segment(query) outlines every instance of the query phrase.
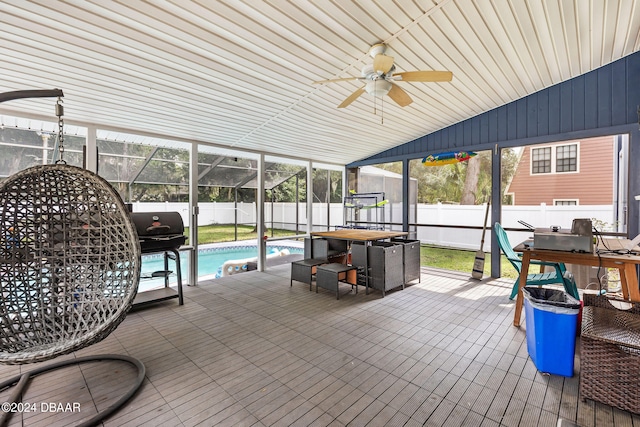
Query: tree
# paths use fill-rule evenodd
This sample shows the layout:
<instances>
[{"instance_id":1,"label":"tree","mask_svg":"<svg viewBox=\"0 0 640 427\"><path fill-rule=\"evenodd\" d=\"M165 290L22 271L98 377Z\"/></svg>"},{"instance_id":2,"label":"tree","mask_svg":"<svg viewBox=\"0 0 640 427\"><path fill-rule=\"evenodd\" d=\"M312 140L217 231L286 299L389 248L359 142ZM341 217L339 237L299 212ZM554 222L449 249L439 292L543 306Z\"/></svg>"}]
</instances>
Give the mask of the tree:
<instances>
[{"instance_id":1,"label":"tree","mask_svg":"<svg viewBox=\"0 0 640 427\"><path fill-rule=\"evenodd\" d=\"M468 161L446 165L425 167L419 159L411 160L409 165L411 177L418 180L418 193L417 202L430 204L437 203L478 204L485 203L491 192L491 151L482 151ZM398 173L402 173L402 162L395 162L376 165L376 167Z\"/></svg>"},{"instance_id":2,"label":"tree","mask_svg":"<svg viewBox=\"0 0 640 427\"><path fill-rule=\"evenodd\" d=\"M507 148L502 150L501 155L501 161L502 165L501 170L501 199L503 204L511 204L513 203L511 195L505 195L506 188L515 174L519 159L519 154L512 148Z\"/></svg>"},{"instance_id":3,"label":"tree","mask_svg":"<svg viewBox=\"0 0 640 427\"><path fill-rule=\"evenodd\" d=\"M313 201L323 203L328 200L331 203L342 203L342 176L341 172L321 169L313 169Z\"/></svg>"},{"instance_id":4,"label":"tree","mask_svg":"<svg viewBox=\"0 0 640 427\"><path fill-rule=\"evenodd\" d=\"M477 156L469 159L467 162L466 172L462 190L460 204L463 205L474 205L476 202L476 189L478 185L481 163L481 159Z\"/></svg>"}]
</instances>

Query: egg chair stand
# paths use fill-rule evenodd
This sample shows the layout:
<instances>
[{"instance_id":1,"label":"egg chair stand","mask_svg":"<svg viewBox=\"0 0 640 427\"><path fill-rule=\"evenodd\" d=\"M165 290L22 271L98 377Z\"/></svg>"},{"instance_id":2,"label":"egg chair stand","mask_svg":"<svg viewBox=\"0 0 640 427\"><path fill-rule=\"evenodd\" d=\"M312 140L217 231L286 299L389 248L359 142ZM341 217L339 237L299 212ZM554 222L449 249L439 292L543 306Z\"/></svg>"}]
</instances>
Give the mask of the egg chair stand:
<instances>
[{"instance_id":1,"label":"egg chair stand","mask_svg":"<svg viewBox=\"0 0 640 427\"><path fill-rule=\"evenodd\" d=\"M57 96L56 113L58 120L58 161L54 164L30 167L7 178L0 185L0 363L13 365L40 362L79 350L104 339L124 320L136 296L140 277L141 252L137 234L129 213L118 193L106 180L87 170L66 164L64 160L62 90L55 89L0 93L0 102L19 98ZM137 368L136 381L128 392L105 410L84 421L79 425L93 425L114 412L134 395L145 378L145 367L141 361L132 357L107 354L72 359L40 367L0 383L0 391L16 384L9 403L18 401L31 377L73 364L109 360L123 361ZM7 422L10 412L0 417L1 426Z\"/></svg>"},{"instance_id":2,"label":"egg chair stand","mask_svg":"<svg viewBox=\"0 0 640 427\"><path fill-rule=\"evenodd\" d=\"M23 391L28 384L29 380L41 374L54 370L77 364L107 360L126 362L134 366L137 370L137 374L135 382L127 392L112 404L92 417L81 422L78 426L86 427L95 425L113 413L122 406L133 396L143 383L146 372L145 366L139 359L124 355L106 354L89 356L66 360L46 365L13 377L1 383L0 384L0 390L16 385L9 398L2 404L11 406L19 401ZM0 426L6 425L12 412L3 410L0 414Z\"/></svg>"}]
</instances>

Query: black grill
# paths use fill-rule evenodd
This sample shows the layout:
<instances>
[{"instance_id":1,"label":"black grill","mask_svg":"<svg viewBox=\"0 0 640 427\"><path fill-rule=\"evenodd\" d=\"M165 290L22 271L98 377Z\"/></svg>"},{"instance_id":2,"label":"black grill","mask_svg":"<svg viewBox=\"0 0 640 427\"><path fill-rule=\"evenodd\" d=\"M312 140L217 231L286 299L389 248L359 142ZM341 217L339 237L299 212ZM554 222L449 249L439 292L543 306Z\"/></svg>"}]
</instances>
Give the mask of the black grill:
<instances>
[{"instance_id":1,"label":"black grill","mask_svg":"<svg viewBox=\"0 0 640 427\"><path fill-rule=\"evenodd\" d=\"M179 247L185 243L186 239L184 235L184 226L181 215L177 212L136 212L131 213L133 221L137 231L142 253L147 253L167 251L177 251Z\"/></svg>"}]
</instances>

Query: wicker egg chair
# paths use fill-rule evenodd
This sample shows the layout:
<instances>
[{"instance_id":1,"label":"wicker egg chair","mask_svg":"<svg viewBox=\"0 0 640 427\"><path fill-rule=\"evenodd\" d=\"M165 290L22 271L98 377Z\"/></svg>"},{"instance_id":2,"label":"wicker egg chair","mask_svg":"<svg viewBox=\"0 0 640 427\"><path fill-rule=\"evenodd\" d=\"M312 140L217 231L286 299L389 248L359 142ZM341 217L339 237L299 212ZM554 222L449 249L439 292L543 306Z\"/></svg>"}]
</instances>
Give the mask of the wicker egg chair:
<instances>
[{"instance_id":1,"label":"wicker egg chair","mask_svg":"<svg viewBox=\"0 0 640 427\"><path fill-rule=\"evenodd\" d=\"M0 364L21 364L45 361L80 349L104 339L123 321L135 298L140 276L141 254L137 234L129 213L119 195L107 181L92 172L60 162L54 164L31 167L10 177L0 184L0 310ZM134 394L144 378L144 365L136 359L115 355L103 355L69 360L34 370L1 383L0 390L16 384L12 397L18 399L29 377L65 365L105 359L126 361L138 368L138 383L113 406L87 421L88 426L107 416ZM62 124L60 120L59 146L62 147ZM55 108L60 119L63 108ZM64 150L59 148L60 158Z\"/></svg>"},{"instance_id":2,"label":"wicker egg chair","mask_svg":"<svg viewBox=\"0 0 640 427\"><path fill-rule=\"evenodd\" d=\"M0 252L0 363L17 364L43 361L56 356L72 352L104 339L125 318L136 294L140 271L140 250L136 233L125 206L111 185L99 176L78 167L62 164L31 167L14 175L0 185L0 229L3 237Z\"/></svg>"}]
</instances>

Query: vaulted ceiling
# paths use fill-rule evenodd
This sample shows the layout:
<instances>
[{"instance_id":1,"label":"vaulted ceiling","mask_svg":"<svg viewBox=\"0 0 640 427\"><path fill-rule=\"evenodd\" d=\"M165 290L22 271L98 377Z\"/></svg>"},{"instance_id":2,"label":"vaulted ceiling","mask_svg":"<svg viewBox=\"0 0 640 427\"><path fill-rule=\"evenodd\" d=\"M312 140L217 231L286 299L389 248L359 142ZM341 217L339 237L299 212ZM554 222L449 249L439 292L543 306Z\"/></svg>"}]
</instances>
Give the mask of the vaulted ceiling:
<instances>
[{"instance_id":1,"label":"vaulted ceiling","mask_svg":"<svg viewBox=\"0 0 640 427\"><path fill-rule=\"evenodd\" d=\"M124 132L193 140L221 146L342 164L365 158L617 60L640 49L640 1L630 0L256 0L147 1L69 0L1 0L0 5L0 92L29 89L63 89L66 122ZM335 107L364 84L357 80L312 85L317 80L359 76L363 66L374 61L366 52L375 44L385 42L399 72L415 70L452 70L453 81L436 83L398 82L414 101L406 107L397 106L389 97L375 98L365 93L343 110ZM0 103L0 115L53 116L53 100L33 99Z\"/></svg>"}]
</instances>

